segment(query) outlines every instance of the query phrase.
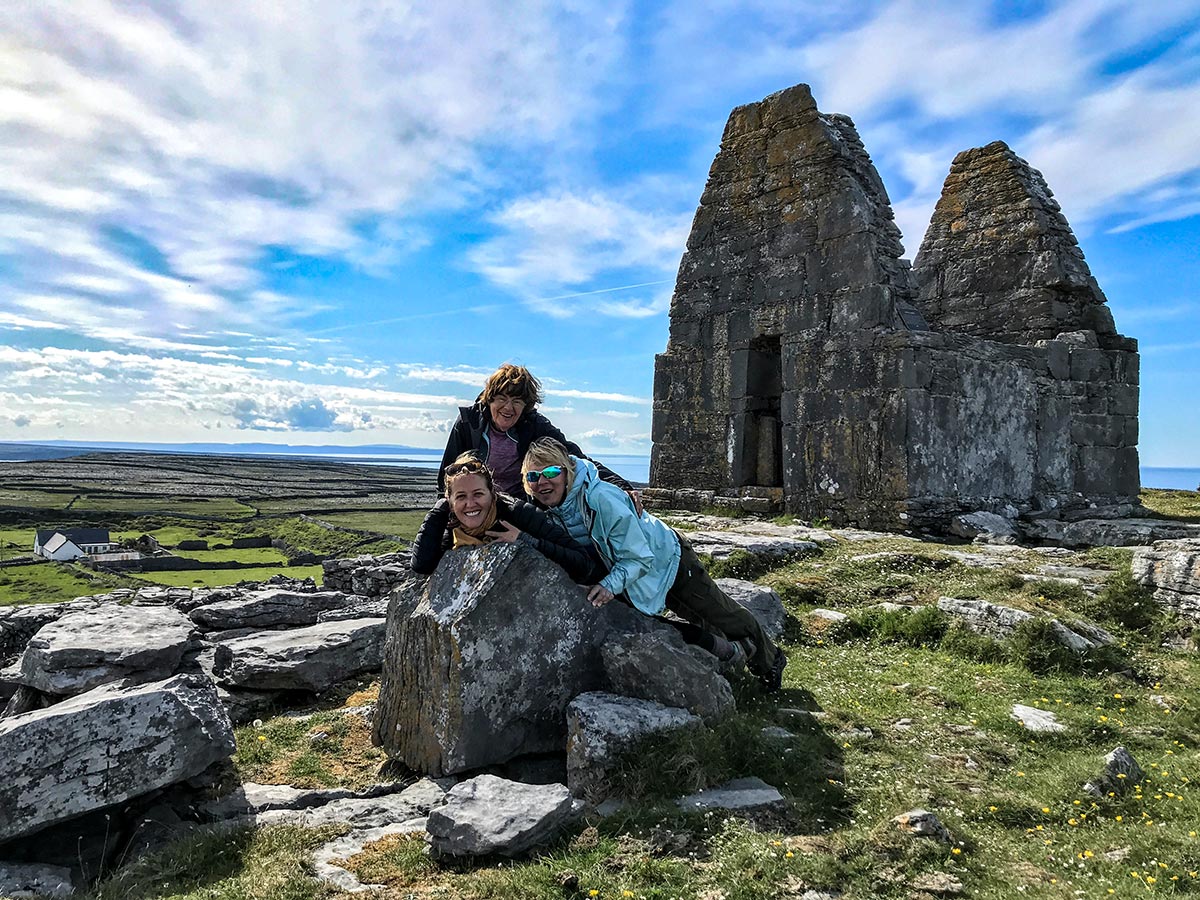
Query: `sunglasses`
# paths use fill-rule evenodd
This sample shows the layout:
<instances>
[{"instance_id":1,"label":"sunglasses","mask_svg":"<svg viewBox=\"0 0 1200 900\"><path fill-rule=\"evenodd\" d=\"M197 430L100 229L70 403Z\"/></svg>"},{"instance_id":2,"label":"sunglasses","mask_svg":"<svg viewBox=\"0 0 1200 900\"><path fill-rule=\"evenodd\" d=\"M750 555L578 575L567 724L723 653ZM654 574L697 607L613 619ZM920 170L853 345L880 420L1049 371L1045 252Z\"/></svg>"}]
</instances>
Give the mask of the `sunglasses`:
<instances>
[{"instance_id":1,"label":"sunglasses","mask_svg":"<svg viewBox=\"0 0 1200 900\"><path fill-rule=\"evenodd\" d=\"M461 473L482 474L486 473L486 466L482 463L476 460L469 460L464 462L451 464L445 468L444 473L446 477L452 477Z\"/></svg>"},{"instance_id":2,"label":"sunglasses","mask_svg":"<svg viewBox=\"0 0 1200 900\"><path fill-rule=\"evenodd\" d=\"M533 484L537 482L541 476L550 480L560 475L564 471L563 467L551 465L540 470L529 471L525 475L525 479L528 483Z\"/></svg>"}]
</instances>

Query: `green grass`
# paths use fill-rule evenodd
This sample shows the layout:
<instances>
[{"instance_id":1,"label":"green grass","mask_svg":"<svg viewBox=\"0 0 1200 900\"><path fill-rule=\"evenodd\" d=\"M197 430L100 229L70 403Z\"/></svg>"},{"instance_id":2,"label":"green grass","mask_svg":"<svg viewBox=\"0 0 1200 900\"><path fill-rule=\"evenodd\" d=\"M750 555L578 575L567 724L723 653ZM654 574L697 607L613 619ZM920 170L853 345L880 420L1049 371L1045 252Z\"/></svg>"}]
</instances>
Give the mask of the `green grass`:
<instances>
[{"instance_id":1,"label":"green grass","mask_svg":"<svg viewBox=\"0 0 1200 900\"><path fill-rule=\"evenodd\" d=\"M126 577L94 572L85 568L66 563L45 562L32 565L0 569L0 606L18 604L59 602L81 596L106 592L119 587L136 587L137 583Z\"/></svg>"},{"instance_id":2,"label":"green grass","mask_svg":"<svg viewBox=\"0 0 1200 900\"><path fill-rule=\"evenodd\" d=\"M166 496L91 493L81 495L70 509L80 512L100 512L118 515L157 513L165 515L185 515L206 518L245 518L255 515L255 508L228 497L203 498L199 497L185 498Z\"/></svg>"},{"instance_id":3,"label":"green grass","mask_svg":"<svg viewBox=\"0 0 1200 900\"><path fill-rule=\"evenodd\" d=\"M323 571L321 565L303 566L287 566L279 565L233 569L205 570L192 570L134 573L127 577L137 582L179 587L215 587L234 584L243 581L264 581L276 574L283 574L289 578L300 579L311 577L320 583Z\"/></svg>"},{"instance_id":4,"label":"green grass","mask_svg":"<svg viewBox=\"0 0 1200 900\"><path fill-rule=\"evenodd\" d=\"M318 515L317 517L334 525L410 540L414 539L418 529L424 518L427 510L380 510L382 511L336 512Z\"/></svg>"},{"instance_id":5,"label":"green grass","mask_svg":"<svg viewBox=\"0 0 1200 900\"><path fill-rule=\"evenodd\" d=\"M271 546L267 548L252 548L211 550L179 550L171 551L176 555L204 562L234 561L248 563L258 563L264 566L277 565L285 565L287 561L286 555Z\"/></svg>"},{"instance_id":6,"label":"green grass","mask_svg":"<svg viewBox=\"0 0 1200 900\"><path fill-rule=\"evenodd\" d=\"M337 895L335 889L315 883L309 875L308 858L313 850L347 829L343 826L329 826L311 830L290 826L278 826L259 830L241 829L235 831L199 832L176 843L158 853L134 862L84 896L84 900L149 900L168 897L174 900L252 900L269 897L273 900L316 900Z\"/></svg>"},{"instance_id":7,"label":"green grass","mask_svg":"<svg viewBox=\"0 0 1200 900\"><path fill-rule=\"evenodd\" d=\"M1032 572L1040 558L1030 554L1005 572L968 568L948 555L951 546L891 538L829 545L818 554L761 568L760 580L779 589L791 618L784 645L790 659L780 694L765 698L744 680L735 685L739 713L706 733L642 744L615 777L636 802L615 817L595 819L524 860L447 865L430 859L420 838L388 837L348 863L365 880L387 884L383 898L690 898L760 900L801 896L808 890L837 890L850 899L916 897L915 879L939 872L959 878L971 899L1141 897L1149 893L1200 897L1200 657L1159 646L1167 622L1128 578L1128 552L1089 552L1053 560L1111 565L1110 585L1097 598L1054 581L1023 581L1015 573ZM328 709L304 721L282 716L238 731L237 767L242 778L317 786L367 784L381 761L360 722ZM1110 627L1136 676L1055 656L1038 626L1002 644L966 632L933 607L939 596L977 597L1073 621L1089 619ZM738 818L682 813L666 801L699 785L755 774L782 789L790 808ZM1125 793L1095 800L1083 793L1082 784L1101 771L1106 752L1127 746L1149 775ZM229 871L205 876L204 889L186 867L164 868L160 878L179 886L153 894L148 872L128 896L233 897L237 895ZM932 810L952 832L950 844L904 836L892 819L915 806ZM265 855L244 836L230 853L251 868L277 858L280 872L292 872L298 858L294 836ZM1067 728L1062 734L1028 734L1010 715L1015 703L1053 711ZM270 896L323 897L326 888L300 880L271 882ZM852 622L829 629L808 622L815 605L850 613ZM870 609L888 598L920 607L909 613ZM783 726L791 737L763 736L767 725Z\"/></svg>"},{"instance_id":8,"label":"green grass","mask_svg":"<svg viewBox=\"0 0 1200 900\"><path fill-rule=\"evenodd\" d=\"M270 520L269 530L273 537L283 540L298 551L307 551L326 556L346 556L366 553L379 554L401 549L403 545L384 539L372 540L356 534L325 529L314 523L304 521L298 518Z\"/></svg>"},{"instance_id":9,"label":"green grass","mask_svg":"<svg viewBox=\"0 0 1200 900\"><path fill-rule=\"evenodd\" d=\"M302 721L288 715L267 719L260 728L248 725L236 730L237 750L234 761L242 781L273 784L280 783L309 788L336 787L363 788L378 781L380 767L387 761L384 752L370 744L370 725L360 716L335 709L317 712ZM314 742L311 737L320 733L326 736Z\"/></svg>"},{"instance_id":10,"label":"green grass","mask_svg":"<svg viewBox=\"0 0 1200 900\"><path fill-rule=\"evenodd\" d=\"M7 559L17 556L32 555L33 544L37 529L27 528L0 528L0 559Z\"/></svg>"},{"instance_id":11,"label":"green grass","mask_svg":"<svg viewBox=\"0 0 1200 900\"><path fill-rule=\"evenodd\" d=\"M1141 503L1161 517L1193 522L1200 522L1200 492L1162 489L1146 489L1141 492Z\"/></svg>"}]
</instances>

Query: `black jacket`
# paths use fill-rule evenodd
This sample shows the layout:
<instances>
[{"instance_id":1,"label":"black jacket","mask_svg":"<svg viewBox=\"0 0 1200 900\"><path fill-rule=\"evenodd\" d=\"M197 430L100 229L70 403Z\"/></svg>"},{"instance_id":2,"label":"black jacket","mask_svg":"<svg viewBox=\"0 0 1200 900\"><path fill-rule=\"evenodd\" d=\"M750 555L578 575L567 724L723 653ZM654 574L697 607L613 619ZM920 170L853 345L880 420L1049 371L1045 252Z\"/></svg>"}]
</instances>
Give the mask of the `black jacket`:
<instances>
[{"instance_id":1,"label":"black jacket","mask_svg":"<svg viewBox=\"0 0 1200 900\"><path fill-rule=\"evenodd\" d=\"M573 580L582 583L591 571L593 563L586 550L578 545L560 525L532 504L498 493L496 498L498 520L512 524L531 538L536 549L549 559L562 567ZM431 574L444 554L453 546L452 532L448 528L451 516L450 502L442 497L426 516L418 532L412 548L411 567L414 572L425 575Z\"/></svg>"},{"instance_id":2,"label":"black jacket","mask_svg":"<svg viewBox=\"0 0 1200 900\"><path fill-rule=\"evenodd\" d=\"M438 475L438 492L444 491L444 471L461 453L474 450L478 458L487 461L487 442L486 435L490 421L490 414L487 407L477 404L471 407L460 407L460 414L451 431ZM587 458L597 466L601 479L627 491L632 489L632 485L602 464L586 456L578 445L566 439L562 432L546 417L534 409L527 409L509 433L516 439L518 459L522 461L532 441L542 437L550 437L563 444L569 454L582 458Z\"/></svg>"}]
</instances>

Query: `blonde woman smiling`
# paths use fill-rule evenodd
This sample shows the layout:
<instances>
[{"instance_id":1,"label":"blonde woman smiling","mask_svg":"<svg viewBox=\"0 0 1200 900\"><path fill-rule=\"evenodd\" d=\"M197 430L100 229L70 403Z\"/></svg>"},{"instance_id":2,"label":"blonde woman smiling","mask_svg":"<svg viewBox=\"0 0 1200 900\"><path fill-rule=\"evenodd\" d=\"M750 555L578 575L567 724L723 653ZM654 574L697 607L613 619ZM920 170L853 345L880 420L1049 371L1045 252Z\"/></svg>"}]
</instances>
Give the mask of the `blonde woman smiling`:
<instances>
[{"instance_id":1,"label":"blonde woman smiling","mask_svg":"<svg viewBox=\"0 0 1200 900\"><path fill-rule=\"evenodd\" d=\"M446 496L438 501L425 518L413 544L411 568L419 574L431 574L446 551L453 548L476 546L493 542L524 542L562 567L573 580L583 581L593 565L587 552L575 544L561 527L535 506L496 491L490 469L467 452L443 471Z\"/></svg>"}]
</instances>

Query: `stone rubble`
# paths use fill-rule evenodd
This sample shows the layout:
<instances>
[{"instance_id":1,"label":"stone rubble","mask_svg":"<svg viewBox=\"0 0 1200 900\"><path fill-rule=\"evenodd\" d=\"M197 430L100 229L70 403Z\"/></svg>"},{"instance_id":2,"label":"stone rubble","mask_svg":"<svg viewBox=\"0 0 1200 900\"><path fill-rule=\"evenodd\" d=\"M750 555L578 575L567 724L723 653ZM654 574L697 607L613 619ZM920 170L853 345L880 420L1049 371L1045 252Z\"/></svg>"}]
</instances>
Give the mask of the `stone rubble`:
<instances>
[{"instance_id":1,"label":"stone rubble","mask_svg":"<svg viewBox=\"0 0 1200 900\"><path fill-rule=\"evenodd\" d=\"M1083 785L1083 791L1096 799L1103 800L1111 793L1120 796L1126 793L1145 778L1145 773L1128 750L1123 746L1119 746L1105 756L1105 768L1100 774Z\"/></svg>"},{"instance_id":2,"label":"stone rubble","mask_svg":"<svg viewBox=\"0 0 1200 900\"><path fill-rule=\"evenodd\" d=\"M1154 600L1165 608L1194 621L1200 621L1200 537L1187 540L1161 541L1135 551L1132 563L1132 575L1137 582L1153 591Z\"/></svg>"},{"instance_id":3,"label":"stone rubble","mask_svg":"<svg viewBox=\"0 0 1200 900\"><path fill-rule=\"evenodd\" d=\"M585 806L562 785L528 785L484 774L460 783L449 791L444 804L431 812L426 825L431 854L442 857L518 856L550 839L579 820Z\"/></svg>"}]
</instances>

